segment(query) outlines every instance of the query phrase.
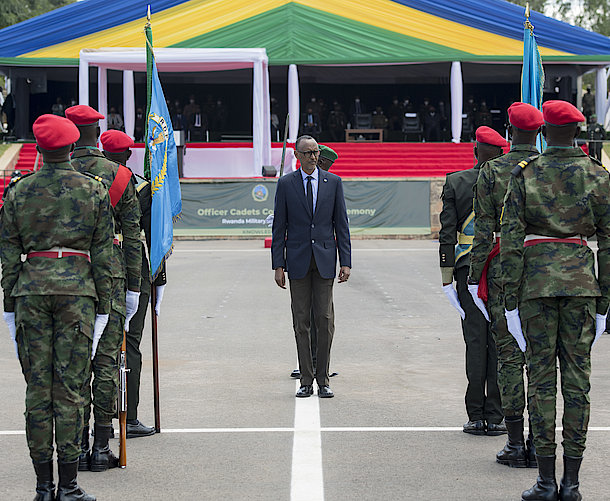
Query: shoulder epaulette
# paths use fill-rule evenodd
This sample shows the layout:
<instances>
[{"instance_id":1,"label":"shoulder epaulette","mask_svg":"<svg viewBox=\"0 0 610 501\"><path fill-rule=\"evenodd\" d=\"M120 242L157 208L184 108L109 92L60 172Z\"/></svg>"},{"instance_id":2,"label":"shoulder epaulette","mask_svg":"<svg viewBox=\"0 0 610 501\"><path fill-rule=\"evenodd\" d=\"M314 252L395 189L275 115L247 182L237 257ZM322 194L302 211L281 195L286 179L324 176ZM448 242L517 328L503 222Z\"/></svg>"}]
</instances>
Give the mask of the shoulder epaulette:
<instances>
[{"instance_id":1,"label":"shoulder epaulette","mask_svg":"<svg viewBox=\"0 0 610 501\"><path fill-rule=\"evenodd\" d=\"M9 186L16 184L16 183L25 178L35 173L33 172L29 172L13 178L10 181Z\"/></svg>"},{"instance_id":2,"label":"shoulder epaulette","mask_svg":"<svg viewBox=\"0 0 610 501\"><path fill-rule=\"evenodd\" d=\"M138 185L137 185L136 189L138 193L139 192L151 183L145 179L143 182Z\"/></svg>"},{"instance_id":3,"label":"shoulder epaulette","mask_svg":"<svg viewBox=\"0 0 610 501\"><path fill-rule=\"evenodd\" d=\"M515 176L519 175L523 170L528 165L540 155L537 154L532 156L531 156L526 159L521 161L517 165L511 172L512 175Z\"/></svg>"},{"instance_id":4,"label":"shoulder epaulette","mask_svg":"<svg viewBox=\"0 0 610 501\"><path fill-rule=\"evenodd\" d=\"M88 172L83 172L82 174L86 175L86 176L96 180L96 181L101 182L105 187L106 185L106 184L105 180L101 177Z\"/></svg>"}]
</instances>

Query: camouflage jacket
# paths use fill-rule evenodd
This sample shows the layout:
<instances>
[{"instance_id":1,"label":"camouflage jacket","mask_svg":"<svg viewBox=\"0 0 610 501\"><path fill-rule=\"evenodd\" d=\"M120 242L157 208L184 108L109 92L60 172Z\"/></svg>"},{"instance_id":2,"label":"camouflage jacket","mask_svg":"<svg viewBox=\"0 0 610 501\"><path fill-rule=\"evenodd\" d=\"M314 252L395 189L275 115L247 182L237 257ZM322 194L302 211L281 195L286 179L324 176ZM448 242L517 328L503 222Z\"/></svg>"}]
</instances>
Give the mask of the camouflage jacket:
<instances>
[{"instance_id":1,"label":"camouflage jacket","mask_svg":"<svg viewBox=\"0 0 610 501\"><path fill-rule=\"evenodd\" d=\"M522 168L511 176L505 198L501 227L501 259L506 309L511 310L517 307L519 301L542 297L573 296L597 297L597 313L606 313L610 298L610 181L608 173L601 165L589 157L579 148L567 148L549 147L545 152L526 163L521 163ZM595 261L593 253L588 246L578 244L550 242L542 243L524 248L524 237L529 234L563 238L581 235L587 237L597 235L598 247L598 280L595 275Z\"/></svg>"},{"instance_id":2,"label":"camouflage jacket","mask_svg":"<svg viewBox=\"0 0 610 501\"><path fill-rule=\"evenodd\" d=\"M76 172L69 162L52 164L45 163L39 171L16 182L6 194L3 209L1 237L2 281L5 311L14 311L14 297L32 295L70 295L95 297L98 302L97 311L102 314L109 313L111 288L112 214L107 190L103 184L90 177ZM34 257L22 262L20 255L35 251L45 251L56 247L63 247L90 252L91 262L80 256L67 256L60 259L44 257Z\"/></svg>"},{"instance_id":3,"label":"camouflage jacket","mask_svg":"<svg viewBox=\"0 0 610 501\"><path fill-rule=\"evenodd\" d=\"M469 253L464 254L456 260L455 248L458 243L458 235L467 219L471 216L473 208L473 188L478 177L480 164L477 163L473 168L448 174L442 193L443 207L440 217L441 228L439 234L439 255L441 272L443 283L449 283L452 279L453 269L469 265Z\"/></svg>"},{"instance_id":4,"label":"camouflage jacket","mask_svg":"<svg viewBox=\"0 0 610 501\"><path fill-rule=\"evenodd\" d=\"M504 155L486 162L481 166L479 175L475 188L474 206L475 220L474 238L470 261L470 270L469 277L476 282L480 281L484 266L488 256L495 244L494 233L500 234L500 218L507 186L513 169L519 162L539 153L534 145L513 145L510 151Z\"/></svg>"},{"instance_id":5,"label":"camouflage jacket","mask_svg":"<svg viewBox=\"0 0 610 501\"><path fill-rule=\"evenodd\" d=\"M113 272L113 278L127 279L127 287L131 290L139 290L141 278L141 245L139 240L140 232L140 209L135 190L134 182L129 182L123 194L114 208L115 234L122 234L122 246L115 245L112 268ZM77 172L88 173L101 177L109 189L118 171L119 164L107 159L97 148L87 147L79 147L73 153L71 163Z\"/></svg>"}]
</instances>

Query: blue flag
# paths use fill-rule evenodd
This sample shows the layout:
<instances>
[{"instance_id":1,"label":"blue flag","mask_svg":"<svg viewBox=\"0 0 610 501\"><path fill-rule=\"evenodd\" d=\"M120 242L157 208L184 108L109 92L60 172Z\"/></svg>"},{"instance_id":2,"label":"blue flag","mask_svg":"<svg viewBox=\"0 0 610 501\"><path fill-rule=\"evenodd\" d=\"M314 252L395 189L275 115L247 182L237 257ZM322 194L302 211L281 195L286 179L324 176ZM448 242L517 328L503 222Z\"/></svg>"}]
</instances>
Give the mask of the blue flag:
<instances>
[{"instance_id":1,"label":"blue flag","mask_svg":"<svg viewBox=\"0 0 610 501\"><path fill-rule=\"evenodd\" d=\"M527 17L524 30L524 46L522 76L521 87L521 101L529 104L540 110L542 109L543 91L545 77L541 58L532 26ZM545 145L543 138L539 135L537 141L537 148L542 152ZM527 11L525 16L530 16Z\"/></svg>"},{"instance_id":2,"label":"blue flag","mask_svg":"<svg viewBox=\"0 0 610 501\"><path fill-rule=\"evenodd\" d=\"M151 101L147 127L147 141L150 162L152 203L151 210L151 236L150 263L153 280L157 277L166 258L171 254L173 247L173 223L180 215L182 211L181 193L179 181L176 146L170 116L159 79L156 65L153 61L152 88Z\"/></svg>"}]
</instances>

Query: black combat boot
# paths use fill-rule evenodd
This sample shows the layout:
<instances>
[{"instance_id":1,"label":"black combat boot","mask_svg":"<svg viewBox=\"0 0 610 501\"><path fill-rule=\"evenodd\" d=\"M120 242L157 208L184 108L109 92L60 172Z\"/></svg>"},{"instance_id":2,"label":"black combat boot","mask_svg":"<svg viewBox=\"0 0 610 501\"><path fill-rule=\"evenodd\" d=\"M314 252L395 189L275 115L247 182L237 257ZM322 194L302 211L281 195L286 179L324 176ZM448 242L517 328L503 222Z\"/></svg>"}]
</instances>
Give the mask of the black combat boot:
<instances>
[{"instance_id":1,"label":"black combat boot","mask_svg":"<svg viewBox=\"0 0 610 501\"><path fill-rule=\"evenodd\" d=\"M539 473L536 484L531 488L522 493L522 501L558 501L558 490L555 475L555 469L556 455L546 456L536 455Z\"/></svg>"},{"instance_id":2,"label":"black combat boot","mask_svg":"<svg viewBox=\"0 0 610 501\"><path fill-rule=\"evenodd\" d=\"M524 469L527 465L526 452L523 434L524 426L524 420L522 416L520 417L506 417L505 422L508 434L508 439L504 447L496 456L496 461L501 464Z\"/></svg>"},{"instance_id":3,"label":"black combat boot","mask_svg":"<svg viewBox=\"0 0 610 501\"><path fill-rule=\"evenodd\" d=\"M560 483L559 500L564 501L582 501L582 496L579 491L579 471L582 460L582 457L574 457L563 455L564 471L563 476Z\"/></svg>"},{"instance_id":4,"label":"black combat boot","mask_svg":"<svg viewBox=\"0 0 610 501\"><path fill-rule=\"evenodd\" d=\"M33 462L33 464L36 474L37 481L35 501L55 501L55 486L53 482L53 464L52 460L47 462Z\"/></svg>"},{"instance_id":5,"label":"black combat boot","mask_svg":"<svg viewBox=\"0 0 610 501\"><path fill-rule=\"evenodd\" d=\"M533 439L532 426L530 421L529 423L529 430L528 437L526 441L526 445L527 463L528 468L537 468L538 466L536 458L536 450Z\"/></svg>"},{"instance_id":6,"label":"black combat boot","mask_svg":"<svg viewBox=\"0 0 610 501\"><path fill-rule=\"evenodd\" d=\"M78 471L89 471L91 458L90 447L89 426L85 426L83 429L81 445L81 454L78 460Z\"/></svg>"},{"instance_id":7,"label":"black combat boot","mask_svg":"<svg viewBox=\"0 0 610 501\"><path fill-rule=\"evenodd\" d=\"M58 461L59 483L59 487L57 493L56 501L96 501L95 496L89 495L81 488L77 485L78 460L67 463L65 463Z\"/></svg>"},{"instance_id":8,"label":"black combat boot","mask_svg":"<svg viewBox=\"0 0 610 501\"><path fill-rule=\"evenodd\" d=\"M102 472L118 466L118 459L110 449L108 442L112 432L112 425L102 425L95 423L94 426L94 439L91 457L91 471L96 472Z\"/></svg>"}]
</instances>

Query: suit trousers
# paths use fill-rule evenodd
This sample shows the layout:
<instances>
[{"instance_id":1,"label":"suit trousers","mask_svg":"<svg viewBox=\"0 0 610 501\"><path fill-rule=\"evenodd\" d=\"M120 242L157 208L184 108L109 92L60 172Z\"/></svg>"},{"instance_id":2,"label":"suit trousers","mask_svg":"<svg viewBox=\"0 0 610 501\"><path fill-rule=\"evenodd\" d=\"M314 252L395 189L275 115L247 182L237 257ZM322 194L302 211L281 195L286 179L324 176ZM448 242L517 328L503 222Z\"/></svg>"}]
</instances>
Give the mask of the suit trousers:
<instances>
[{"instance_id":1,"label":"suit trousers","mask_svg":"<svg viewBox=\"0 0 610 501\"><path fill-rule=\"evenodd\" d=\"M496 348L489 325L475 304L467 288L467 277L469 270L469 266L463 266L455 270L458 297L466 316L462 323L463 336L466 346L466 372L468 383L465 398L466 409L470 421L485 420L494 424L500 423L503 418L500 393L497 381L497 361Z\"/></svg>"},{"instance_id":2,"label":"suit trousers","mask_svg":"<svg viewBox=\"0 0 610 501\"><path fill-rule=\"evenodd\" d=\"M326 279L321 276L317 267L314 255L312 254L309 268L304 278L289 280L293 320L301 378L301 385L312 385L314 377L310 335L312 311L317 334L316 359L316 380L319 386L329 385L329 371L330 351L334 334L333 279Z\"/></svg>"}]
</instances>

